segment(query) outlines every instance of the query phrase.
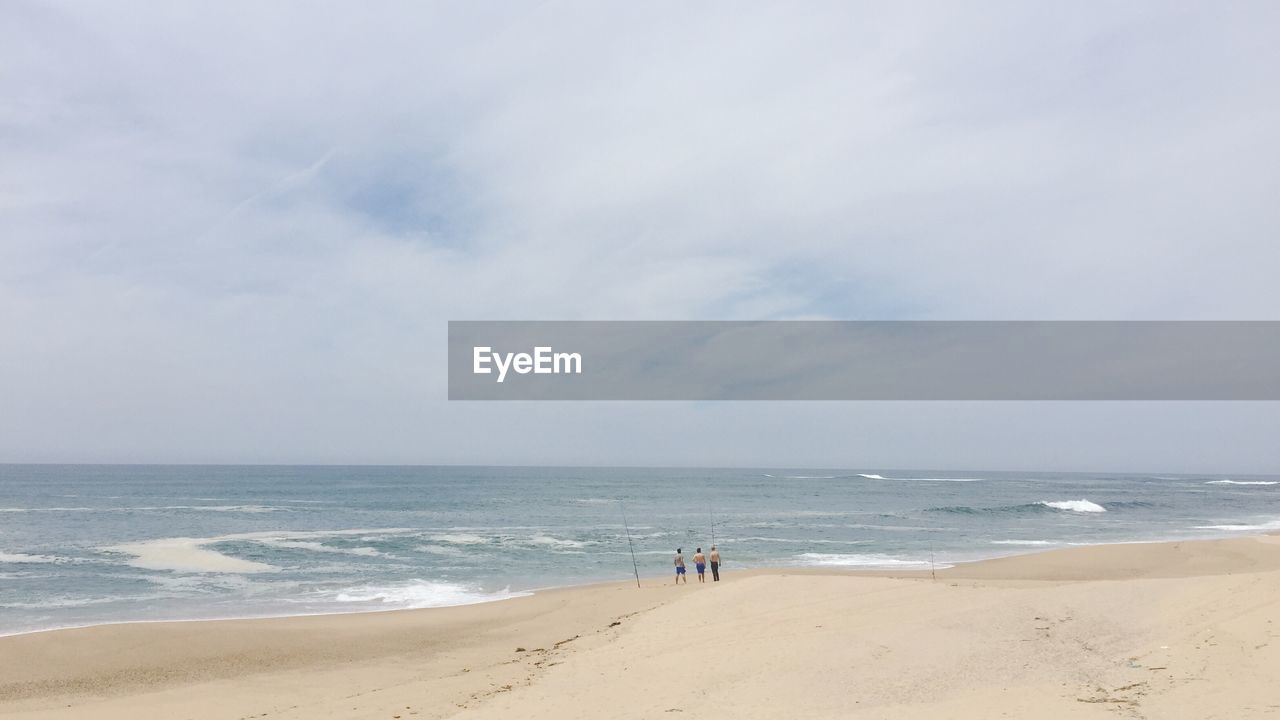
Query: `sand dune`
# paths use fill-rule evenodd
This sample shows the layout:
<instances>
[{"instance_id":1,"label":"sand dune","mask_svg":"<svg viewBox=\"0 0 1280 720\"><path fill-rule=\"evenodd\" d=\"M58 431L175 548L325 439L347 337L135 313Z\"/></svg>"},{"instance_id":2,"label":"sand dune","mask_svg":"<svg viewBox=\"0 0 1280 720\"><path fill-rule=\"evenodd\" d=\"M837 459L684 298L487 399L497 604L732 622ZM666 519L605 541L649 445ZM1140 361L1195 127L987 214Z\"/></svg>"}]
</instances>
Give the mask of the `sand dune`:
<instances>
[{"instance_id":1,"label":"sand dune","mask_svg":"<svg viewBox=\"0 0 1280 720\"><path fill-rule=\"evenodd\" d=\"M811 570L728 573L719 585L671 587L666 580L551 591L499 603L445 609L273 620L119 625L0 638L0 714L16 718L529 718L1024 717L1248 718L1280 711L1280 540L1265 538L1076 548L960 566L937 574L899 573L892 577Z\"/></svg>"}]
</instances>

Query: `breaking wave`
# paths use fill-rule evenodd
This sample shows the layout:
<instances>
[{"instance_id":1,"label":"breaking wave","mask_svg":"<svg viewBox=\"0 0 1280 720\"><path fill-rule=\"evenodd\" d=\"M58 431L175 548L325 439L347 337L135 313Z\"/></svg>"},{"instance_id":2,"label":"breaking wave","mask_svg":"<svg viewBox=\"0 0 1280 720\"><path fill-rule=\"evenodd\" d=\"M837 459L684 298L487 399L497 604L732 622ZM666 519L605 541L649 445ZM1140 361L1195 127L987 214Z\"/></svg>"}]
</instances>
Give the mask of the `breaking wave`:
<instances>
[{"instance_id":1,"label":"breaking wave","mask_svg":"<svg viewBox=\"0 0 1280 720\"><path fill-rule=\"evenodd\" d=\"M1106 513L1108 508L1085 499L1079 500L1045 501L1015 505L992 507L948 506L929 508L924 512L968 515L1032 513L1062 511L1085 513ZM1110 507L1120 508L1127 507L1150 507L1148 503L1132 502L1116 502L1106 504Z\"/></svg>"},{"instance_id":2,"label":"breaking wave","mask_svg":"<svg viewBox=\"0 0 1280 720\"><path fill-rule=\"evenodd\" d=\"M1213 530L1227 532L1267 532L1280 530L1280 520L1273 520L1268 522L1253 524L1225 524L1219 525L1197 526L1193 529L1208 530Z\"/></svg>"},{"instance_id":3,"label":"breaking wave","mask_svg":"<svg viewBox=\"0 0 1280 720\"><path fill-rule=\"evenodd\" d=\"M985 478L964 477L888 477L875 474L860 474L856 475L866 479L881 480L915 481L920 482L980 482L985 480Z\"/></svg>"},{"instance_id":4,"label":"breaking wave","mask_svg":"<svg viewBox=\"0 0 1280 720\"><path fill-rule=\"evenodd\" d=\"M508 588L498 592L483 592L473 588L456 584L422 580L415 580L407 583L391 585L373 585L356 587L338 592L334 598L337 602L370 604L388 609L408 609L442 607L489 602L530 595L524 592L513 592Z\"/></svg>"},{"instance_id":5,"label":"breaking wave","mask_svg":"<svg viewBox=\"0 0 1280 720\"><path fill-rule=\"evenodd\" d=\"M804 553L797 556L797 562L801 565L823 567L900 568L905 567L920 568L927 568L932 564L927 560L910 560L879 554L845 554L823 553ZM947 567L940 563L935 567Z\"/></svg>"},{"instance_id":6,"label":"breaking wave","mask_svg":"<svg viewBox=\"0 0 1280 720\"><path fill-rule=\"evenodd\" d=\"M886 480L932 482L980 482L985 478L951 477L887 477L879 474L867 473L857 473L850 475L775 475L766 473L762 475L767 478L784 479L846 479L859 478L871 480Z\"/></svg>"},{"instance_id":7,"label":"breaking wave","mask_svg":"<svg viewBox=\"0 0 1280 720\"><path fill-rule=\"evenodd\" d=\"M1102 506L1085 499L1079 500L1055 501L1042 501L1038 503L1051 508L1076 512L1095 513L1107 512L1106 508Z\"/></svg>"}]
</instances>

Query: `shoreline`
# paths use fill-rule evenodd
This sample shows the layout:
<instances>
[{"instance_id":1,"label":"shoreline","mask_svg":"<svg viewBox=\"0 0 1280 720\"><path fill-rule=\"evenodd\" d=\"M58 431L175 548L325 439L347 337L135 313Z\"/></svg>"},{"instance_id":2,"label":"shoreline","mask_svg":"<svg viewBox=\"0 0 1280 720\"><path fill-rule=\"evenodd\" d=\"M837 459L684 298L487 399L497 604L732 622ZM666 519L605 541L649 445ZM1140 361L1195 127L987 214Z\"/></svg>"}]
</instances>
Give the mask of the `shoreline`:
<instances>
[{"instance_id":1,"label":"shoreline","mask_svg":"<svg viewBox=\"0 0 1280 720\"><path fill-rule=\"evenodd\" d=\"M446 607L238 620L133 622L0 637L0 714L26 720L54 720L90 716L111 720L178 716L204 720L229 717L354 718L650 717L686 708L701 717L761 718L793 713L822 717L988 717L997 709L1024 717L1093 717L1082 711L1142 707L1157 717L1200 717L1225 706L1248 709L1280 705L1280 692L1262 679L1280 671L1280 631L1270 624L1280 608L1280 536L1259 535L1229 539L1075 547L1026 553L930 572L793 568L726 572L723 582L674 587L669 579L649 578L639 590L629 581L551 589L506 601ZM714 690L690 679L715 677Z\"/></svg>"},{"instance_id":2,"label":"shoreline","mask_svg":"<svg viewBox=\"0 0 1280 720\"><path fill-rule=\"evenodd\" d=\"M546 592L631 584L634 580L621 579L553 585L510 591L510 596L489 598L463 603L422 607L368 608L305 613L265 614L261 615L114 620L13 632L0 632L0 639L104 627L182 623L248 622L309 618L343 617L356 615L413 612L485 605L515 600ZM1191 542L1212 542L1253 538L1280 537L1280 532L1244 531L1226 536L1198 536L1144 540L1132 540L1101 543L1067 543L1051 546L1023 546L1022 550L973 559L939 563L933 570L939 573L1015 558L1022 558L1080 549L1137 545L1158 545ZM849 575L873 577L915 578L932 572L927 568L881 566L803 565L771 565L745 568L737 573L784 573ZM640 575L641 582L661 582L669 576L664 574Z\"/></svg>"}]
</instances>

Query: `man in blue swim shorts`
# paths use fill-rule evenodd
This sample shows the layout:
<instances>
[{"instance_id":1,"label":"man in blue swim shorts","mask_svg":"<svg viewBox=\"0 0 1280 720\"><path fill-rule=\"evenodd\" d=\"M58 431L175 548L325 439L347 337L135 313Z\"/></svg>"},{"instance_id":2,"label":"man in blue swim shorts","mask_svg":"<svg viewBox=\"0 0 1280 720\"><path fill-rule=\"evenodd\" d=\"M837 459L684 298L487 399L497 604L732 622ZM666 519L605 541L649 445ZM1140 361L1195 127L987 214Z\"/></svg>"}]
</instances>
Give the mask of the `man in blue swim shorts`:
<instances>
[{"instance_id":1,"label":"man in blue swim shorts","mask_svg":"<svg viewBox=\"0 0 1280 720\"><path fill-rule=\"evenodd\" d=\"M696 549L696 553L694 557L695 564L700 583L704 583L705 581L706 558L700 547Z\"/></svg>"},{"instance_id":2,"label":"man in blue swim shorts","mask_svg":"<svg viewBox=\"0 0 1280 720\"><path fill-rule=\"evenodd\" d=\"M674 560L676 576L675 584L679 584L683 577L687 585L687 582L685 562L682 553L682 549L678 547Z\"/></svg>"}]
</instances>

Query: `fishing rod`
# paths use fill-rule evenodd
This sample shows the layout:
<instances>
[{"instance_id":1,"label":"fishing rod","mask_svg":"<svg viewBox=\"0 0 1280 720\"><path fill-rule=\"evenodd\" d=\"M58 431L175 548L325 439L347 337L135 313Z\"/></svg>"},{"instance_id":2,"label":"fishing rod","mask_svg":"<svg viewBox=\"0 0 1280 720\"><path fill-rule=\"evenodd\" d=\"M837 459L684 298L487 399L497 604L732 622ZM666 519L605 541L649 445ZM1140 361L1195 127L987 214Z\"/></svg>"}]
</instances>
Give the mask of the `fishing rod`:
<instances>
[{"instance_id":1,"label":"fishing rod","mask_svg":"<svg viewBox=\"0 0 1280 720\"><path fill-rule=\"evenodd\" d=\"M637 585L637 589L641 587L638 571L638 566L632 541L629 530L629 526L625 512L625 507L619 498L619 503L629 547L633 563L633 569Z\"/></svg>"}]
</instances>

